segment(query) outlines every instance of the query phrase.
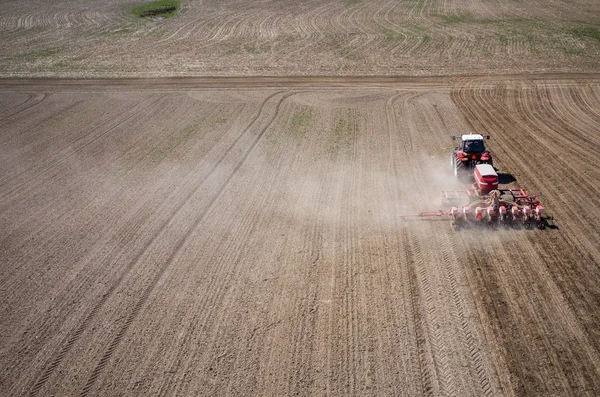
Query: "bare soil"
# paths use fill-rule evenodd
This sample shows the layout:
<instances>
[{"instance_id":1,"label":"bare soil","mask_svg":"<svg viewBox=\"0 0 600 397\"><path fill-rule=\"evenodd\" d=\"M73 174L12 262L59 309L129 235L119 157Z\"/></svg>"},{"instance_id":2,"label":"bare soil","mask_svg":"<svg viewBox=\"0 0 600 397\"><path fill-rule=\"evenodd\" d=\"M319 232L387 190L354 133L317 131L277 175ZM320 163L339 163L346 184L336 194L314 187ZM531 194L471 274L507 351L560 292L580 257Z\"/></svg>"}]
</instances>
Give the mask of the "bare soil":
<instances>
[{"instance_id":1,"label":"bare soil","mask_svg":"<svg viewBox=\"0 0 600 397\"><path fill-rule=\"evenodd\" d=\"M526 76L439 78L270 78L118 80L0 80L0 267L0 395L319 395L600 396L600 227L600 134L600 75L534 75ZM489 134L497 168L515 179L512 184L538 193L555 226L546 230L453 231L448 219L405 220L399 214L438 209L440 189L459 185L449 174L450 136L468 132Z\"/></svg>"},{"instance_id":2,"label":"bare soil","mask_svg":"<svg viewBox=\"0 0 600 397\"><path fill-rule=\"evenodd\" d=\"M0 77L134 77L205 76L376 75L455 75L572 72L597 72L600 64L600 2L593 0L550 1L544 0L496 0L492 1L440 0L279 0L256 1L240 0L181 0L181 12L170 18L137 18L130 10L145 2L138 0L81 0L59 1L35 0L4 0L0 17Z\"/></svg>"}]
</instances>

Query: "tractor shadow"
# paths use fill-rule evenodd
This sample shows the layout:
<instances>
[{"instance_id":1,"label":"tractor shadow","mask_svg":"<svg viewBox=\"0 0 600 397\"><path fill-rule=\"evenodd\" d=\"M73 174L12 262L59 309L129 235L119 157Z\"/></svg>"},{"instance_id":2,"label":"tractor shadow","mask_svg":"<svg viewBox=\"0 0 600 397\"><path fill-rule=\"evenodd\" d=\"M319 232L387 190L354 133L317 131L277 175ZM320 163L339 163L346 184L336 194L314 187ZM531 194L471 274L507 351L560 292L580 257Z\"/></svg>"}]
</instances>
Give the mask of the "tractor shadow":
<instances>
[{"instance_id":1,"label":"tractor shadow","mask_svg":"<svg viewBox=\"0 0 600 397\"><path fill-rule=\"evenodd\" d=\"M509 184L517 181L517 180L512 174L506 173L498 173L498 183L501 185Z\"/></svg>"},{"instance_id":2,"label":"tractor shadow","mask_svg":"<svg viewBox=\"0 0 600 397\"><path fill-rule=\"evenodd\" d=\"M554 217L552 216L547 216L542 219L545 228L553 230L560 230L560 229L554 222Z\"/></svg>"}]
</instances>

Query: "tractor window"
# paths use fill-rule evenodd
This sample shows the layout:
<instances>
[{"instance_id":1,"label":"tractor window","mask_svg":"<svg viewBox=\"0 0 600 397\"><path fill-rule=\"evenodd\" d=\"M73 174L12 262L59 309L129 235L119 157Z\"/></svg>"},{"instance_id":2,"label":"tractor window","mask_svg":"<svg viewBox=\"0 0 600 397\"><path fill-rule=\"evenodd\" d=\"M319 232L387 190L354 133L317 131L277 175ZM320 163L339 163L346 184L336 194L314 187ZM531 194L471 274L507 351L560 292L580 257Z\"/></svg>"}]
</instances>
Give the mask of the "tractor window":
<instances>
[{"instance_id":1,"label":"tractor window","mask_svg":"<svg viewBox=\"0 0 600 397\"><path fill-rule=\"evenodd\" d=\"M476 153L483 152L485 149L483 142L483 140L466 140L468 141L463 141L463 149L465 152Z\"/></svg>"}]
</instances>

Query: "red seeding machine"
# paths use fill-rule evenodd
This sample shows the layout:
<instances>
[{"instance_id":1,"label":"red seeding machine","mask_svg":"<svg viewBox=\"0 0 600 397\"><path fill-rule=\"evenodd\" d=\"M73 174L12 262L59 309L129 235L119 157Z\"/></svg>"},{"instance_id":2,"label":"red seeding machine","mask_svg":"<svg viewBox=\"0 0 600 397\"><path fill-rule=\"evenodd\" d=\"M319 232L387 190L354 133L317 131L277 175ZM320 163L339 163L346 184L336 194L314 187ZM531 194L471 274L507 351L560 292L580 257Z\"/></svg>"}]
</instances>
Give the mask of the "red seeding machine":
<instances>
[{"instance_id":1,"label":"red seeding machine","mask_svg":"<svg viewBox=\"0 0 600 397\"><path fill-rule=\"evenodd\" d=\"M524 227L528 229L536 225L539 229L543 229L545 225L543 218L544 209L535 195L528 194L525 189L498 189L498 176L492 166L488 164L477 164L474 170L475 183L469 189L461 190L445 190L441 192L442 207L451 209L446 211L442 210L435 212L425 212L413 215L406 215L402 217L411 217L450 216L452 220L452 226L457 230L473 226L494 228L498 226L515 228Z\"/></svg>"},{"instance_id":2,"label":"red seeding machine","mask_svg":"<svg viewBox=\"0 0 600 397\"><path fill-rule=\"evenodd\" d=\"M525 189L499 189L499 177L492 165L491 155L483 145L483 135L463 135L461 145L454 150L451 157L451 165L455 176L460 177L462 173L472 170L475 182L466 190L445 190L441 192L442 210L411 215L405 215L401 217L432 217L449 216L452 220L452 226L456 230L473 226L495 228L499 226L507 228L532 228L535 224L540 230L546 226L543 217L544 209L535 195L528 194ZM478 153L466 152L467 146L470 150L475 148Z\"/></svg>"}]
</instances>

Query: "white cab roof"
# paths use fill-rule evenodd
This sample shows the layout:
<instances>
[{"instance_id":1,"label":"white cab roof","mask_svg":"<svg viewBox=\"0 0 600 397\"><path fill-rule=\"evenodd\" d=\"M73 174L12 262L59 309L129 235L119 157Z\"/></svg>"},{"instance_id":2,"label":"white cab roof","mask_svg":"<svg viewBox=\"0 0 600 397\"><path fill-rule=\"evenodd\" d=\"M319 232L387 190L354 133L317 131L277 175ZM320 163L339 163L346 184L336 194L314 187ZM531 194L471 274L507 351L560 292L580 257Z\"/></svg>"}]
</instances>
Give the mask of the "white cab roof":
<instances>
[{"instance_id":1,"label":"white cab roof","mask_svg":"<svg viewBox=\"0 0 600 397\"><path fill-rule=\"evenodd\" d=\"M478 134L465 134L464 136L463 134L461 138L463 141L468 140L483 140L483 136Z\"/></svg>"},{"instance_id":2,"label":"white cab roof","mask_svg":"<svg viewBox=\"0 0 600 397\"><path fill-rule=\"evenodd\" d=\"M497 174L492 166L488 164L479 164L475 166L481 176L497 176Z\"/></svg>"}]
</instances>

